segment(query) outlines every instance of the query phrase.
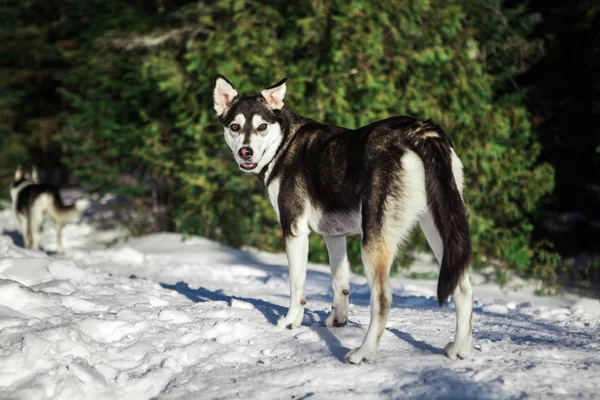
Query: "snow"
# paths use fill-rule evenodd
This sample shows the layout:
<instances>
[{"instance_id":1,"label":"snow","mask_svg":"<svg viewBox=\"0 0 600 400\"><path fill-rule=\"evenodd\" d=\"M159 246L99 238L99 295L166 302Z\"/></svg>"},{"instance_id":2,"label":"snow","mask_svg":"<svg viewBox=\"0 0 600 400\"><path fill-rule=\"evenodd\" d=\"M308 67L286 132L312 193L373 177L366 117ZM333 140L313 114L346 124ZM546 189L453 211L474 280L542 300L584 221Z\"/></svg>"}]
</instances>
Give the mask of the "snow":
<instances>
[{"instance_id":1,"label":"snow","mask_svg":"<svg viewBox=\"0 0 600 400\"><path fill-rule=\"evenodd\" d=\"M357 367L343 363L344 354L361 343L369 322L369 290L364 277L352 275L348 326L330 329L322 325L333 300L328 266L310 264L306 288L307 303L303 326L294 330L277 329L273 323L287 311L288 291L286 255L232 249L198 236L185 240L179 235L166 232L128 240L126 230L114 222L114 213L104 205L112 200L103 198L93 204L83 220L64 229L65 258L52 255L56 245L53 226L46 224L41 243L48 252L26 250L13 244L20 241L10 207L0 214L0 314L0 398L23 399L67 398L106 399L178 399L269 398L278 399L383 398L597 398L600 388L600 301L576 296L535 297L530 288L507 292L484 280L475 285L474 349L468 361L451 361L442 356L442 347L453 338L455 319L453 305L437 308L434 281L392 278L393 304L377 361ZM434 270L426 255L419 259L425 270Z\"/></svg>"}]
</instances>

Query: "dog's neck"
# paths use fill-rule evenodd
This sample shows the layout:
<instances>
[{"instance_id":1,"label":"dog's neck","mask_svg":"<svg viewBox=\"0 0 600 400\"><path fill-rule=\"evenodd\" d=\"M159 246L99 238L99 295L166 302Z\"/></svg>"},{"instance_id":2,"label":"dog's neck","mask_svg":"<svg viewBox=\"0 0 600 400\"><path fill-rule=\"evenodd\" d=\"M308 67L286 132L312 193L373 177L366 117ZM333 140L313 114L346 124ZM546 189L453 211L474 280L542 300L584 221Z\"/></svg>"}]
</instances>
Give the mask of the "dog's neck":
<instances>
[{"instance_id":1,"label":"dog's neck","mask_svg":"<svg viewBox=\"0 0 600 400\"><path fill-rule=\"evenodd\" d=\"M279 164L282 162L281 157L286 151L288 149L298 130L304 123L304 119L288 110L287 108L284 108L278 117L281 128L282 140L277 149L271 161L263 167L263 169L257 174L261 182L267 187L272 180L277 174L279 168Z\"/></svg>"},{"instance_id":2,"label":"dog's neck","mask_svg":"<svg viewBox=\"0 0 600 400\"><path fill-rule=\"evenodd\" d=\"M34 182L26 178L15 181L12 188L10 189L10 193L12 200L15 200L18 194L21 190L27 186L34 184Z\"/></svg>"}]
</instances>

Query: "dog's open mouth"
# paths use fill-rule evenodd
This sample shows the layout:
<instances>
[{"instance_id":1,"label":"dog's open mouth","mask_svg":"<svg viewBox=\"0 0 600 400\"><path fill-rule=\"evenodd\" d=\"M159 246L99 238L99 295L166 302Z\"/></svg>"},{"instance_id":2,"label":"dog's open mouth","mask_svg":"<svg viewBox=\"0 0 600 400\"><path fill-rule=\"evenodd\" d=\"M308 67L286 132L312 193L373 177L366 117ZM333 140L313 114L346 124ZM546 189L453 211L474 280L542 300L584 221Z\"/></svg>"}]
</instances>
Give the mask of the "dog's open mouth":
<instances>
[{"instance_id":1,"label":"dog's open mouth","mask_svg":"<svg viewBox=\"0 0 600 400\"><path fill-rule=\"evenodd\" d=\"M257 165L256 163L243 163L239 165L241 166L240 167L245 170L249 171L254 169L258 166Z\"/></svg>"}]
</instances>

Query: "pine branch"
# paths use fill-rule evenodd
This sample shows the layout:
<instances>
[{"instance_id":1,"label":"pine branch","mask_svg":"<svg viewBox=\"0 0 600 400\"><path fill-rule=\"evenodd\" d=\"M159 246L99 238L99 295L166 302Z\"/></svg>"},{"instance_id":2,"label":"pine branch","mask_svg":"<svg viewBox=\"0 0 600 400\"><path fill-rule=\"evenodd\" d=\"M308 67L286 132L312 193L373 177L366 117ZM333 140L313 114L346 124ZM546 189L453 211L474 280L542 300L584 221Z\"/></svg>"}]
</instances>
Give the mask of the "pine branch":
<instances>
[{"instance_id":1,"label":"pine branch","mask_svg":"<svg viewBox=\"0 0 600 400\"><path fill-rule=\"evenodd\" d=\"M152 49L160 47L165 47L180 46L183 42L187 46L197 38L201 34L207 34L210 32L206 28L195 25L192 25L166 30L155 31L149 34L144 35L120 33L116 33L97 39L95 43L96 48L103 50L114 50L127 52Z\"/></svg>"}]
</instances>

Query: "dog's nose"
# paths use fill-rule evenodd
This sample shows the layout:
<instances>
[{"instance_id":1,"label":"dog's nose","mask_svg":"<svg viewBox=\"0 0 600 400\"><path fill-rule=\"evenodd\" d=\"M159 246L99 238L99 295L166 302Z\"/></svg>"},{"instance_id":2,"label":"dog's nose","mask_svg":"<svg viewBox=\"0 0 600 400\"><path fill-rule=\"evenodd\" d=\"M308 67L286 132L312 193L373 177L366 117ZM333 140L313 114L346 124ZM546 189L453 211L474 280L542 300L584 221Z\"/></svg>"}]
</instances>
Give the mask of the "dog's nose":
<instances>
[{"instance_id":1,"label":"dog's nose","mask_svg":"<svg viewBox=\"0 0 600 400\"><path fill-rule=\"evenodd\" d=\"M244 160L248 160L252 157L253 153L253 150L249 147L242 147L239 151L238 153L240 157Z\"/></svg>"}]
</instances>

